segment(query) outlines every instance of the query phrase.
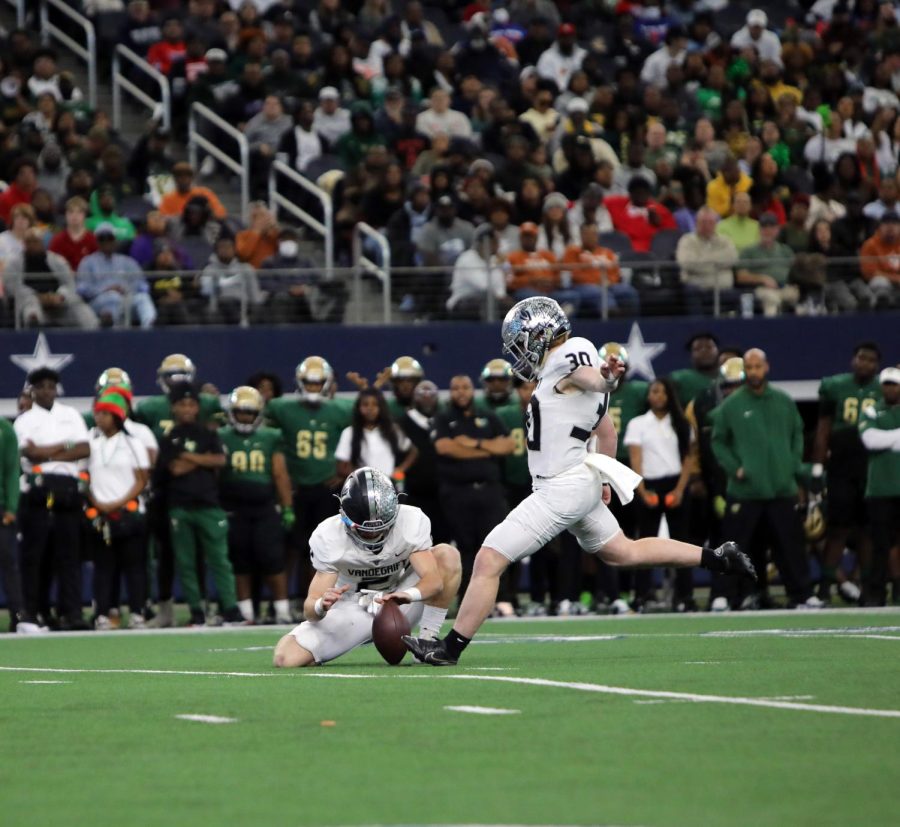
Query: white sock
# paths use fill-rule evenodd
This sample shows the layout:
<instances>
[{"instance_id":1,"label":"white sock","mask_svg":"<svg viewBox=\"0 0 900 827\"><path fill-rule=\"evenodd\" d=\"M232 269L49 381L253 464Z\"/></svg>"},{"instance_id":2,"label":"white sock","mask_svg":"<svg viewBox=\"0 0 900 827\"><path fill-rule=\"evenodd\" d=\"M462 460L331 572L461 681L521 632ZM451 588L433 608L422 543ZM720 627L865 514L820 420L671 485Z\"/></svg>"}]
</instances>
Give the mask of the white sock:
<instances>
[{"instance_id":1,"label":"white sock","mask_svg":"<svg viewBox=\"0 0 900 827\"><path fill-rule=\"evenodd\" d=\"M250 621L254 620L253 603L252 599L247 599L245 600L239 600L237 605L241 613L245 620Z\"/></svg>"},{"instance_id":2,"label":"white sock","mask_svg":"<svg viewBox=\"0 0 900 827\"><path fill-rule=\"evenodd\" d=\"M447 615L447 608L440 608L425 604L423 614L420 623L419 637L427 639L433 639L438 637L442 625Z\"/></svg>"},{"instance_id":3,"label":"white sock","mask_svg":"<svg viewBox=\"0 0 900 827\"><path fill-rule=\"evenodd\" d=\"M276 618L277 619L288 619L291 615L289 599L273 600Z\"/></svg>"}]
</instances>

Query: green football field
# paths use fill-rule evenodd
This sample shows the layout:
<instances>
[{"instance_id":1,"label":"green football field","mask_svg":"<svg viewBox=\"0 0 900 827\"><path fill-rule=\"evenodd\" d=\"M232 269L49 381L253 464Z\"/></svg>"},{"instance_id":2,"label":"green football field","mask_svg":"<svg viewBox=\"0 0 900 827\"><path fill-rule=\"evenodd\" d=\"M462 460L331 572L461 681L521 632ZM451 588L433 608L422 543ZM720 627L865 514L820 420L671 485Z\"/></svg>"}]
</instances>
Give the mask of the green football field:
<instances>
[{"instance_id":1,"label":"green football field","mask_svg":"<svg viewBox=\"0 0 900 827\"><path fill-rule=\"evenodd\" d=\"M455 669L385 665L370 645L326 667L291 672L271 669L271 649L281 631L270 627L0 638L0 823L5 827L40 825L500 825L896 825L900 815L900 610L876 612L843 611L490 622Z\"/></svg>"}]
</instances>

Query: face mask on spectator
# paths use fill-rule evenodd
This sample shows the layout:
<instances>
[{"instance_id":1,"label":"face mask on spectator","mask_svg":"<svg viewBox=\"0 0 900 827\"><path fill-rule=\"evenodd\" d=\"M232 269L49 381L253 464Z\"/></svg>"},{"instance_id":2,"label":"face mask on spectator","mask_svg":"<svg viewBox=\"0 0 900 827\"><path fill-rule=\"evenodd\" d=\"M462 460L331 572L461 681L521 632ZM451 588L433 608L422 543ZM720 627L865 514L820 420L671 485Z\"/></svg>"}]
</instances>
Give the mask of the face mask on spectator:
<instances>
[{"instance_id":1,"label":"face mask on spectator","mask_svg":"<svg viewBox=\"0 0 900 827\"><path fill-rule=\"evenodd\" d=\"M298 255L299 247L298 242L291 240L284 240L279 243L279 253L282 257L289 258L293 258Z\"/></svg>"}]
</instances>

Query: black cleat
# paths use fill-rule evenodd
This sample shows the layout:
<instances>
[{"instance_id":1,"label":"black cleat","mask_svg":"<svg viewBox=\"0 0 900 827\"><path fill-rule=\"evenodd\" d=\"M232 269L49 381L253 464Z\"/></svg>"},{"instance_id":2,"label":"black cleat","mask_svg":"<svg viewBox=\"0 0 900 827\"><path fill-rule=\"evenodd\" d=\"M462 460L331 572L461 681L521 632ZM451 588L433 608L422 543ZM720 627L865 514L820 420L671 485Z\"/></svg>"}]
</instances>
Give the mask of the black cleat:
<instances>
[{"instance_id":1,"label":"black cleat","mask_svg":"<svg viewBox=\"0 0 900 827\"><path fill-rule=\"evenodd\" d=\"M758 581L757 573L749 557L741 550L737 543L731 541L727 541L713 551L714 555L721 560L722 566L721 571L727 574L739 575L753 580Z\"/></svg>"},{"instance_id":2,"label":"black cleat","mask_svg":"<svg viewBox=\"0 0 900 827\"><path fill-rule=\"evenodd\" d=\"M406 647L420 662L434 666L454 666L459 661L448 652L444 641L439 639L425 639L404 635L401 639Z\"/></svg>"}]
</instances>

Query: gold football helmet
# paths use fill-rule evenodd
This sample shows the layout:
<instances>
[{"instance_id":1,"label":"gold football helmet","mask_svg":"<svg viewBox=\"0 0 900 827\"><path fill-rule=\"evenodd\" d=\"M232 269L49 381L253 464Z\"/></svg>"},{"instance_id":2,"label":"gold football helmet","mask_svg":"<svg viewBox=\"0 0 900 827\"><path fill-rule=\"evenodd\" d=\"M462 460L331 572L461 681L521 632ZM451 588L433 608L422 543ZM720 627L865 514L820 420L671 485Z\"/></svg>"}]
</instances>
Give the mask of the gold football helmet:
<instances>
[{"instance_id":1,"label":"gold football helmet","mask_svg":"<svg viewBox=\"0 0 900 827\"><path fill-rule=\"evenodd\" d=\"M617 357L627 367L629 363L629 358L627 350L624 346L616 342L607 342L600 347L599 352L599 357L605 361L612 356Z\"/></svg>"},{"instance_id":2,"label":"gold football helmet","mask_svg":"<svg viewBox=\"0 0 900 827\"><path fill-rule=\"evenodd\" d=\"M723 385L733 385L742 384L745 380L744 364L742 357L733 357L728 359L721 365L719 370L720 382Z\"/></svg>"},{"instance_id":3,"label":"gold football helmet","mask_svg":"<svg viewBox=\"0 0 900 827\"><path fill-rule=\"evenodd\" d=\"M96 392L99 393L109 387L124 387L130 389L132 387L129 375L125 370L118 367L110 367L103 371L98 378L95 387Z\"/></svg>"},{"instance_id":4,"label":"gold football helmet","mask_svg":"<svg viewBox=\"0 0 900 827\"><path fill-rule=\"evenodd\" d=\"M424 378L424 370L420 363L414 358L409 356L401 356L392 363L391 368L391 379L414 379L418 381Z\"/></svg>"},{"instance_id":5,"label":"gold football helmet","mask_svg":"<svg viewBox=\"0 0 900 827\"><path fill-rule=\"evenodd\" d=\"M230 423L238 433L247 434L252 433L258 429L262 423L265 403L263 397L257 389L249 386L239 386L233 390L229 398L228 417ZM235 415L242 412L253 413L255 418L251 423L239 421Z\"/></svg>"},{"instance_id":6,"label":"gold football helmet","mask_svg":"<svg viewBox=\"0 0 900 827\"><path fill-rule=\"evenodd\" d=\"M815 542L821 539L825 535L826 524L824 514L821 505L821 497L809 499L804 520L804 530L807 541L811 542Z\"/></svg>"},{"instance_id":7,"label":"gold football helmet","mask_svg":"<svg viewBox=\"0 0 900 827\"><path fill-rule=\"evenodd\" d=\"M505 404L511 398L513 375L511 364L500 357L489 361L484 367L480 375L481 383L484 389L486 398L496 405Z\"/></svg>"},{"instance_id":8,"label":"gold football helmet","mask_svg":"<svg viewBox=\"0 0 900 827\"><path fill-rule=\"evenodd\" d=\"M311 404L318 404L324 399L328 398L334 382L334 372L331 366L324 358L317 356L310 356L303 360L296 368L295 375L298 390L302 399ZM306 385L322 385L319 391L309 391Z\"/></svg>"},{"instance_id":9,"label":"gold football helmet","mask_svg":"<svg viewBox=\"0 0 900 827\"><path fill-rule=\"evenodd\" d=\"M490 379L507 379L511 380L513 376L511 365L505 360L501 358L497 358L489 361L484 367L479 378L484 382Z\"/></svg>"},{"instance_id":10,"label":"gold football helmet","mask_svg":"<svg viewBox=\"0 0 900 827\"><path fill-rule=\"evenodd\" d=\"M157 371L158 383L164 392L168 392L173 383L184 382L193 382L196 377L196 368L191 359L183 354L175 353L165 357Z\"/></svg>"}]
</instances>

